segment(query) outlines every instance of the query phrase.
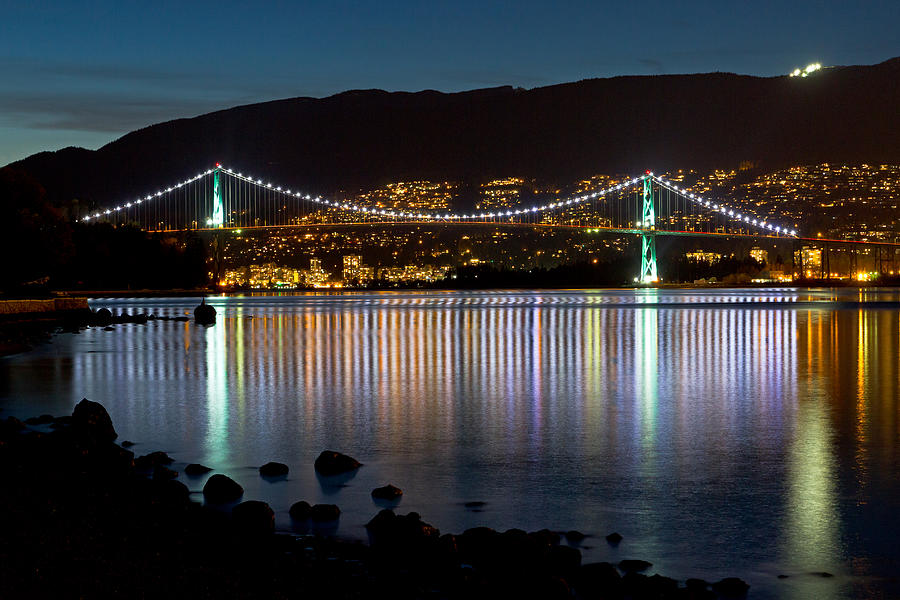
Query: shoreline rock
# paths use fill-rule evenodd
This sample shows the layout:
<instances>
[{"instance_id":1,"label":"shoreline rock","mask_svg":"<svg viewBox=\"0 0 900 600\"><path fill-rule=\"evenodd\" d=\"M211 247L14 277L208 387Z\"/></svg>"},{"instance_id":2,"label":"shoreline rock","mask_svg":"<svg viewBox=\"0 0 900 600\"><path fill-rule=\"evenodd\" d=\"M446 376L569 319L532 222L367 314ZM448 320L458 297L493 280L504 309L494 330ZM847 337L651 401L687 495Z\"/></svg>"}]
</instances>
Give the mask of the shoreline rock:
<instances>
[{"instance_id":1,"label":"shoreline rock","mask_svg":"<svg viewBox=\"0 0 900 600\"><path fill-rule=\"evenodd\" d=\"M289 470L288 466L282 463L273 462L269 462L259 467L259 472L261 476L270 478L281 477L287 477Z\"/></svg>"},{"instance_id":2,"label":"shoreline rock","mask_svg":"<svg viewBox=\"0 0 900 600\"><path fill-rule=\"evenodd\" d=\"M355 470L362 466L362 463L347 455L335 451L325 450L316 458L314 465L315 471L320 474L326 476L332 476L350 472Z\"/></svg>"},{"instance_id":3,"label":"shoreline rock","mask_svg":"<svg viewBox=\"0 0 900 600\"><path fill-rule=\"evenodd\" d=\"M103 406L83 399L69 420L53 419L60 427L49 432L32 429L12 417L0 421L0 475L13 483L0 498L0 597L62 597L76 592L83 597L271 597L294 598L318 597L471 598L531 597L548 598L685 598L744 597L749 586L735 577L712 583L690 578L682 588L675 579L640 573L652 567L647 561L623 560L618 566L607 563L583 563L580 549L561 543L560 534L547 529L530 532L514 529L501 532L481 526L456 535L441 532L413 512L401 516L390 509L381 510L366 524L370 545L313 535L295 536L276 533L274 510L266 503L251 498L235 504L230 512L193 502L188 488L168 466L172 457L156 451L135 460L133 454L113 442L117 435ZM224 504L239 501L245 490L224 474L213 474L202 489L206 502ZM331 523L341 516L338 506L300 501L290 507L292 520ZM134 467L136 462L152 466L152 476ZM566 535L570 542L584 534L570 530ZM312 531L327 531L329 526L314 526Z\"/></svg>"}]
</instances>

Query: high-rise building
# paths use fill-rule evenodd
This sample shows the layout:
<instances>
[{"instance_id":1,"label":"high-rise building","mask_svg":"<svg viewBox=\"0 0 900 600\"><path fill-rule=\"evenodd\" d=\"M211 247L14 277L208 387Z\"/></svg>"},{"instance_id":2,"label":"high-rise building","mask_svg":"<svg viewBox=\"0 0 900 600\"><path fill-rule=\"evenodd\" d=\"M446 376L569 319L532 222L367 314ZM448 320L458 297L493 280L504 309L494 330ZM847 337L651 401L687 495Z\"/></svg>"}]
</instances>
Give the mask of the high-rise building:
<instances>
[{"instance_id":1,"label":"high-rise building","mask_svg":"<svg viewBox=\"0 0 900 600\"><path fill-rule=\"evenodd\" d=\"M322 287L327 285L328 279L328 275L322 267L321 264L321 259L314 257L310 259L310 268L305 277L305 284L312 287Z\"/></svg>"},{"instance_id":2,"label":"high-rise building","mask_svg":"<svg viewBox=\"0 0 900 600\"><path fill-rule=\"evenodd\" d=\"M794 252L795 262L802 277L809 278L819 278L825 275L822 270L822 250L819 248L814 248L805 246Z\"/></svg>"},{"instance_id":3,"label":"high-rise building","mask_svg":"<svg viewBox=\"0 0 900 600\"><path fill-rule=\"evenodd\" d=\"M362 265L362 255L345 255L343 258L343 278L345 282L360 280L360 268Z\"/></svg>"}]
</instances>

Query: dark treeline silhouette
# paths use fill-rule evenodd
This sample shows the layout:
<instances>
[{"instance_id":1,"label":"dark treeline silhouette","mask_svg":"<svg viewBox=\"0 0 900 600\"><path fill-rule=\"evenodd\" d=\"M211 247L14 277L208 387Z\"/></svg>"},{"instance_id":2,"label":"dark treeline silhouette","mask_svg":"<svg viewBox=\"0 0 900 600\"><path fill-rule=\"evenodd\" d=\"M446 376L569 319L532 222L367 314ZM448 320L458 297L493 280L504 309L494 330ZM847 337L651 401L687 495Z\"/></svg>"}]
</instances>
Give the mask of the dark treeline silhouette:
<instances>
[{"instance_id":1,"label":"dark treeline silhouette","mask_svg":"<svg viewBox=\"0 0 900 600\"><path fill-rule=\"evenodd\" d=\"M84 207L106 206L151 193L219 162L270 181L324 195L402 180L425 179L480 183L492 177L516 175L567 185L589 174L689 168L701 170L752 165L765 170L821 162L900 162L899 57L877 65L827 68L807 78L772 77L764 78L722 73L593 79L527 90L505 87L448 94L431 91L395 94L377 90L347 92L323 99L296 98L243 106L139 129L95 151L74 148L37 154L13 165L34 175L47 189L51 201L59 205L78 197Z\"/></svg>"},{"instance_id":2,"label":"dark treeline silhouette","mask_svg":"<svg viewBox=\"0 0 900 600\"><path fill-rule=\"evenodd\" d=\"M764 265L752 258L726 257L710 262L693 260L682 255L678 255L665 261L664 268L668 280L688 283L698 280L715 278L721 281L729 277L740 276L734 283L745 282L758 275L763 269Z\"/></svg>"},{"instance_id":3,"label":"dark treeline silhouette","mask_svg":"<svg viewBox=\"0 0 900 600\"><path fill-rule=\"evenodd\" d=\"M197 236L181 239L150 236L139 230L129 227L114 228L107 224L83 225L73 223L64 210L49 202L44 188L31 176L11 168L2 168L0 172L0 218L5 230L0 239L0 251L3 267L0 271L0 291L8 296L39 295L52 289L141 289L190 288L205 285L207 275L206 246Z\"/></svg>"},{"instance_id":4,"label":"dark treeline silhouette","mask_svg":"<svg viewBox=\"0 0 900 600\"><path fill-rule=\"evenodd\" d=\"M635 267L632 260L622 260L603 262L580 261L549 268L537 268L526 270L499 269L495 267L483 265L460 267L456 273L456 278L446 279L435 286L465 289L508 288L553 288L618 286L626 284L632 280Z\"/></svg>"}]
</instances>

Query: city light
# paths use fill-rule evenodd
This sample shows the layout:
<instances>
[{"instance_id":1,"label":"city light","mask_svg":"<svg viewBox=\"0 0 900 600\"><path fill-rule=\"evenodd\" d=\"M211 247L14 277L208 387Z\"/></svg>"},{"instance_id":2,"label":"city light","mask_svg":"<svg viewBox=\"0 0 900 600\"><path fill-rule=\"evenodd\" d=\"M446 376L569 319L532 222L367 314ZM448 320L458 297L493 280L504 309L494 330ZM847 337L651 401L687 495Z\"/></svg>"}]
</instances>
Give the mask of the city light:
<instances>
[{"instance_id":1,"label":"city light","mask_svg":"<svg viewBox=\"0 0 900 600\"><path fill-rule=\"evenodd\" d=\"M822 69L822 66L819 62L808 64L802 71L800 68L797 68L788 75L791 77L800 77L804 78L817 71Z\"/></svg>"}]
</instances>

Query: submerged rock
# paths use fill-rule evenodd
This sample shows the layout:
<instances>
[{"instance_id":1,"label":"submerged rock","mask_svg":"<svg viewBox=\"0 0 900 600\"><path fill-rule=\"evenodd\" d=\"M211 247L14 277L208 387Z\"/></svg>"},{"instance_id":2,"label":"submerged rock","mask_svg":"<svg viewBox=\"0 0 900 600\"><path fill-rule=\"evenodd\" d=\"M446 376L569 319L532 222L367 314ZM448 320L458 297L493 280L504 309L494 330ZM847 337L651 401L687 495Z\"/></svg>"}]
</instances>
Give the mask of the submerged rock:
<instances>
[{"instance_id":1,"label":"submerged rock","mask_svg":"<svg viewBox=\"0 0 900 600\"><path fill-rule=\"evenodd\" d=\"M273 462L269 462L258 468L260 475L266 477L280 477L288 475L289 470L288 466L282 463Z\"/></svg>"},{"instance_id":2,"label":"submerged rock","mask_svg":"<svg viewBox=\"0 0 900 600\"><path fill-rule=\"evenodd\" d=\"M185 467L184 472L186 475L195 476L203 475L213 470L205 465L195 463L191 463Z\"/></svg>"},{"instance_id":3,"label":"submerged rock","mask_svg":"<svg viewBox=\"0 0 900 600\"><path fill-rule=\"evenodd\" d=\"M623 537L619 533L615 532L606 536L606 540L609 544L613 545L617 545L622 541Z\"/></svg>"},{"instance_id":4,"label":"submerged rock","mask_svg":"<svg viewBox=\"0 0 900 600\"><path fill-rule=\"evenodd\" d=\"M372 489L371 495L373 498L387 500L394 500L400 497L403 493L401 489L395 486L389 484L379 488Z\"/></svg>"},{"instance_id":5,"label":"submerged rock","mask_svg":"<svg viewBox=\"0 0 900 600\"><path fill-rule=\"evenodd\" d=\"M578 543L584 540L586 536L582 533L578 531L574 530L570 530L564 534L567 540L571 543Z\"/></svg>"},{"instance_id":6,"label":"submerged rock","mask_svg":"<svg viewBox=\"0 0 900 600\"><path fill-rule=\"evenodd\" d=\"M652 563L646 561L640 560L627 559L619 562L618 566L624 573L645 571L651 567Z\"/></svg>"},{"instance_id":7,"label":"submerged rock","mask_svg":"<svg viewBox=\"0 0 900 600\"><path fill-rule=\"evenodd\" d=\"M239 499L243 494L243 488L236 482L227 476L220 474L213 474L203 487L203 493L206 500L212 503L227 503Z\"/></svg>"},{"instance_id":8,"label":"submerged rock","mask_svg":"<svg viewBox=\"0 0 900 600\"><path fill-rule=\"evenodd\" d=\"M321 453L315 461L314 466L315 470L322 475L329 476L336 475L357 469L363 464L347 455L335 451L327 450Z\"/></svg>"}]
</instances>

